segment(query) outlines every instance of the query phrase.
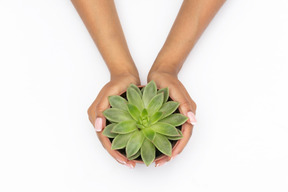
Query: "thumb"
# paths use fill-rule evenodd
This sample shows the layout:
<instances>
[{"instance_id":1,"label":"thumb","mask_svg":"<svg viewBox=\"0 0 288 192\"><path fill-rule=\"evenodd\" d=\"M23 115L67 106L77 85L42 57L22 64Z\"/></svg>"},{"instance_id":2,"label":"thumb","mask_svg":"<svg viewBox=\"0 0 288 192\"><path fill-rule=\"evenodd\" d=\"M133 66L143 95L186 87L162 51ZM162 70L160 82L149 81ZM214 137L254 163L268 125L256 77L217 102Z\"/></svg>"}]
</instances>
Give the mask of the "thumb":
<instances>
[{"instance_id":1,"label":"thumb","mask_svg":"<svg viewBox=\"0 0 288 192\"><path fill-rule=\"evenodd\" d=\"M102 112L109 107L101 108L102 107L97 107L96 110L95 118L96 117L94 124L95 129L97 132L101 132L106 125L106 118L104 117Z\"/></svg>"},{"instance_id":2,"label":"thumb","mask_svg":"<svg viewBox=\"0 0 288 192\"><path fill-rule=\"evenodd\" d=\"M95 114L93 115L94 120L92 120L92 122L96 131L97 132L101 132L106 125L106 119L103 114L103 111L107 109L109 107L109 103L107 98L107 102L105 98L105 100L101 100L95 107Z\"/></svg>"},{"instance_id":3,"label":"thumb","mask_svg":"<svg viewBox=\"0 0 288 192\"><path fill-rule=\"evenodd\" d=\"M97 132L101 132L103 130L104 126L103 127L104 122L103 124L104 120L103 119L105 118L101 117L96 117L95 124L94 122L94 127L96 131Z\"/></svg>"},{"instance_id":4,"label":"thumb","mask_svg":"<svg viewBox=\"0 0 288 192\"><path fill-rule=\"evenodd\" d=\"M184 100L182 103L180 100L180 104L179 109L181 113L188 117L188 123L193 124L191 125L195 125L197 122L194 111L196 111L192 108L192 104L187 100Z\"/></svg>"}]
</instances>

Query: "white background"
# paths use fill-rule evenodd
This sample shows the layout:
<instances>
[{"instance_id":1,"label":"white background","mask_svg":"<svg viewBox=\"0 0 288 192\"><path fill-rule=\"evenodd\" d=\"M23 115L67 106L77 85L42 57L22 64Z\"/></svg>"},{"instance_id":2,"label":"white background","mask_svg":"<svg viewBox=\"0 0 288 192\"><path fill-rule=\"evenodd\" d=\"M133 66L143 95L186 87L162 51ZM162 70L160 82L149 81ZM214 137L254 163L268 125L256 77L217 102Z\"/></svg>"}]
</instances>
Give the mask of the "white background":
<instances>
[{"instance_id":1,"label":"white background","mask_svg":"<svg viewBox=\"0 0 288 192\"><path fill-rule=\"evenodd\" d=\"M0 164L0 191L58 192L133 191L216 191L275 191L280 192L288 190L288 127L287 122L288 94L287 90L288 74L288 1L284 0L232 0L227 2L218 13L194 48L178 76L198 105L197 115L198 123L195 127L192 138L182 154L168 164L158 168L139 165L134 169L130 169L118 163L108 155L98 140L86 113L87 109L103 85L109 81L109 73L98 51L81 20L70 1L62 0L16 0L12 1L0 0ZM146 76L150 67L165 39L182 2L175 0L116 0L118 11L132 55L141 74L142 84L146 84Z\"/></svg>"}]
</instances>

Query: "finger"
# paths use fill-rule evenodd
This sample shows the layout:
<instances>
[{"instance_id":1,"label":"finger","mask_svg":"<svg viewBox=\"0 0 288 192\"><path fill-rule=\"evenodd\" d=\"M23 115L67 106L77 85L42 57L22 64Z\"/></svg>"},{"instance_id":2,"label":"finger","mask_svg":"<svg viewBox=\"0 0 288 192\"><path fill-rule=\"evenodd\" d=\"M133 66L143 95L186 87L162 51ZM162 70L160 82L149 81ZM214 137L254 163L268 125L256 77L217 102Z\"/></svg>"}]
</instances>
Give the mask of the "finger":
<instances>
[{"instance_id":1,"label":"finger","mask_svg":"<svg viewBox=\"0 0 288 192\"><path fill-rule=\"evenodd\" d=\"M94 126L95 130L98 132L102 131L103 129L106 125L106 120L103 114L102 114L105 109L109 108L109 103L108 98L103 95L102 99L92 108L90 109L89 114L89 119Z\"/></svg>"},{"instance_id":2,"label":"finger","mask_svg":"<svg viewBox=\"0 0 288 192\"><path fill-rule=\"evenodd\" d=\"M192 110L192 111L195 115L196 111L196 104L192 99L190 95L187 90L181 82L179 82L180 84L181 89L189 103L190 103Z\"/></svg>"},{"instance_id":3,"label":"finger","mask_svg":"<svg viewBox=\"0 0 288 192\"><path fill-rule=\"evenodd\" d=\"M194 124L197 122L194 114L193 111L195 111L192 106L191 102L192 100L189 95L189 98L191 99L187 99L185 91L185 88L181 89L181 86L176 86L171 89L170 96L173 100L178 102L180 103L179 108L180 113L181 113L189 118L188 121L189 123ZM179 85L181 85L180 83Z\"/></svg>"},{"instance_id":4,"label":"finger","mask_svg":"<svg viewBox=\"0 0 288 192\"><path fill-rule=\"evenodd\" d=\"M182 125L182 131L181 129L183 136L184 137L180 140L179 140L177 144L172 151L172 158L174 158L183 151L183 150L187 144L192 134L193 130L193 125L189 124L190 123L186 123Z\"/></svg>"},{"instance_id":5,"label":"finger","mask_svg":"<svg viewBox=\"0 0 288 192\"><path fill-rule=\"evenodd\" d=\"M155 162L155 167L163 166L165 164L169 161L170 161L171 157L167 156L163 156L165 157L159 159L156 161Z\"/></svg>"}]
</instances>

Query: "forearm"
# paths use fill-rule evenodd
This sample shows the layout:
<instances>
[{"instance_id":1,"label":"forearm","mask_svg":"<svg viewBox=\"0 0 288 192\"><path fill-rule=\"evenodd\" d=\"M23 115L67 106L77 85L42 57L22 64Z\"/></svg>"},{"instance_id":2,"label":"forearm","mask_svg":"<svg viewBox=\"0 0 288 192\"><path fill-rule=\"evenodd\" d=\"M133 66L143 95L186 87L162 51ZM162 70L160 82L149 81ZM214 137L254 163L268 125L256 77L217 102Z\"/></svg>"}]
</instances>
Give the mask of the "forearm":
<instances>
[{"instance_id":1,"label":"forearm","mask_svg":"<svg viewBox=\"0 0 288 192\"><path fill-rule=\"evenodd\" d=\"M71 0L74 6L78 12L101 54L109 69L111 76L120 74L124 74L129 73L133 75L139 77L138 72L129 51L119 19L117 13L114 2L113 0Z\"/></svg>"},{"instance_id":2,"label":"forearm","mask_svg":"<svg viewBox=\"0 0 288 192\"><path fill-rule=\"evenodd\" d=\"M186 58L197 41L209 23L226 0L184 0L176 19L169 34L150 71L150 73L156 71L160 71L172 73L177 75L181 68Z\"/></svg>"}]
</instances>

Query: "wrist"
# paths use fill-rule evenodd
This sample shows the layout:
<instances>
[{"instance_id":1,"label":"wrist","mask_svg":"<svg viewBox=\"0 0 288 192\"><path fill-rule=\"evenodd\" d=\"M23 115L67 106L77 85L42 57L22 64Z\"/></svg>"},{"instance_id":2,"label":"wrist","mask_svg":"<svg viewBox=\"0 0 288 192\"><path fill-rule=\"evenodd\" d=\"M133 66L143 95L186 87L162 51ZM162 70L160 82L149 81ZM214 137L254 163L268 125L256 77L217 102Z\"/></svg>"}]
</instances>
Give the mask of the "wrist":
<instances>
[{"instance_id":1,"label":"wrist","mask_svg":"<svg viewBox=\"0 0 288 192\"><path fill-rule=\"evenodd\" d=\"M147 78L147 82L150 82L152 80L159 79L159 77L175 78L179 78L177 76L178 73L174 72L176 71L164 69L161 68L157 69L152 69L152 67L148 74Z\"/></svg>"},{"instance_id":2,"label":"wrist","mask_svg":"<svg viewBox=\"0 0 288 192\"><path fill-rule=\"evenodd\" d=\"M154 63L150 70L148 74L148 76L147 80L150 81L153 76L161 74L164 74L177 77L178 74L180 69L177 69L175 64L167 63Z\"/></svg>"},{"instance_id":3,"label":"wrist","mask_svg":"<svg viewBox=\"0 0 288 192\"><path fill-rule=\"evenodd\" d=\"M111 71L110 76L111 81L114 80L121 79L119 78L124 78L131 81L133 83L137 85L140 85L141 84L139 76L137 69L135 70L137 71L132 70L134 71L125 70L127 71L120 71L116 73L112 73Z\"/></svg>"},{"instance_id":4,"label":"wrist","mask_svg":"<svg viewBox=\"0 0 288 192\"><path fill-rule=\"evenodd\" d=\"M119 77L130 77L135 79L135 81L139 81L139 74L137 69L134 63L132 62L130 63L126 62L124 63L118 63L107 65L109 69L110 72L111 80L116 78Z\"/></svg>"}]
</instances>

